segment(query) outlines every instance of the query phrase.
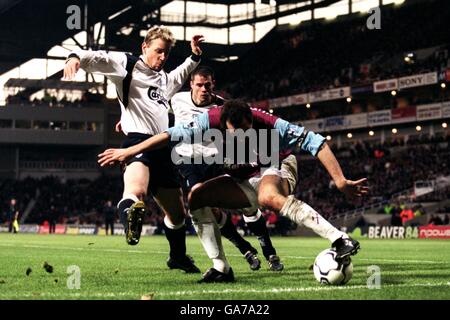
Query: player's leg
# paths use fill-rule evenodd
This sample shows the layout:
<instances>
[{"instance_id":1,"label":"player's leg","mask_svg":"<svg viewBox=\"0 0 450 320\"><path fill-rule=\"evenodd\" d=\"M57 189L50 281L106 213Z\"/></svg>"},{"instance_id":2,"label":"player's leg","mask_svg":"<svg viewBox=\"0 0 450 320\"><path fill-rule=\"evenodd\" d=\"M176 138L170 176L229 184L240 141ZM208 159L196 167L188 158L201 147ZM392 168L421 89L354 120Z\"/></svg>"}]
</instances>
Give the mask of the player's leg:
<instances>
[{"instance_id":1,"label":"player's leg","mask_svg":"<svg viewBox=\"0 0 450 320\"><path fill-rule=\"evenodd\" d=\"M170 247L170 252L167 264L170 268L181 269L189 273L196 273L201 271L194 265L193 259L186 255L186 230L185 221L186 213L181 188L181 178L179 173L171 158L171 152L169 148L164 148L152 153L150 167L152 171L152 178L150 182L150 188L160 206L165 214L163 224L163 228Z\"/></svg>"},{"instance_id":2,"label":"player's leg","mask_svg":"<svg viewBox=\"0 0 450 320\"><path fill-rule=\"evenodd\" d=\"M188 197L188 202L193 222L200 240L208 256L212 261L214 267L208 270L203 276L202 282L227 282L234 281L234 274L226 258L222 244L220 231L218 225L211 208L216 207L231 209L236 209L250 207L252 206L252 202L233 179L227 176L221 176L202 183L192 190Z\"/></svg>"},{"instance_id":3,"label":"player's leg","mask_svg":"<svg viewBox=\"0 0 450 320\"><path fill-rule=\"evenodd\" d=\"M244 220L252 233L256 235L260 243L264 255L269 264L269 269L273 271L283 271L284 266L276 252L276 250L272 243L269 231L267 227L266 221L262 215L261 211L258 208L258 212L248 212L244 216ZM264 171L262 176L253 177L248 180L248 183L258 192L260 182L262 178L268 175L276 176L282 178L280 181L280 188L279 192L287 196L294 190L297 183L297 161L295 156L291 155L283 160L280 169L276 168L269 168Z\"/></svg>"},{"instance_id":4,"label":"player's leg","mask_svg":"<svg viewBox=\"0 0 450 320\"><path fill-rule=\"evenodd\" d=\"M281 263L280 258L276 255L276 251L271 241L269 232L266 225L266 221L258 209L259 205L257 198L253 198L257 193L259 182L261 181L261 177L255 177L238 183L240 187L249 197L254 205L252 207L241 209L248 227L252 233L256 235L260 243L264 255L269 264L270 271L280 271L284 269L284 265Z\"/></svg>"},{"instance_id":5,"label":"player's leg","mask_svg":"<svg viewBox=\"0 0 450 320\"><path fill-rule=\"evenodd\" d=\"M359 248L359 243L351 238L345 233L340 231L323 218L320 214L303 201L297 199L292 195L287 195L285 190L283 190L283 178L275 175L267 175L262 178L258 190L258 202L263 206L279 212L299 225L303 225L322 237L332 241L332 247L335 247L339 257L343 257L356 254Z\"/></svg>"},{"instance_id":6,"label":"player's leg","mask_svg":"<svg viewBox=\"0 0 450 320\"><path fill-rule=\"evenodd\" d=\"M265 218L262 215L261 211L258 209L255 215L250 216L244 215L244 220L252 233L256 236L260 244L264 257L268 261L269 265L269 269L273 271L281 271L284 269L284 265L281 263L280 259L277 254L276 250L272 243L268 228L267 227Z\"/></svg>"},{"instance_id":7,"label":"player's leg","mask_svg":"<svg viewBox=\"0 0 450 320\"><path fill-rule=\"evenodd\" d=\"M229 240L244 256L249 265L252 270L258 270L260 267L260 261L257 256L257 250L239 234L229 215L217 208L212 208L212 210L219 226L222 236ZM178 168L184 180L185 189L189 191L198 184L207 180L223 175L223 167L218 165L196 164L198 165L188 164L180 164Z\"/></svg>"},{"instance_id":8,"label":"player's leg","mask_svg":"<svg viewBox=\"0 0 450 320\"><path fill-rule=\"evenodd\" d=\"M167 262L168 267L172 269L181 269L188 273L199 273L200 271L195 265L193 259L186 254L186 236L185 213L181 188L165 188L159 187L156 193L155 198L165 215L163 226L170 248L169 258Z\"/></svg>"},{"instance_id":9,"label":"player's leg","mask_svg":"<svg viewBox=\"0 0 450 320\"><path fill-rule=\"evenodd\" d=\"M241 253L249 264L251 270L259 270L261 263L257 255L257 250L246 240L238 232L236 227L231 220L231 215L226 213L220 209L214 208L213 211L219 226L220 231L223 237L229 240Z\"/></svg>"},{"instance_id":10,"label":"player's leg","mask_svg":"<svg viewBox=\"0 0 450 320\"><path fill-rule=\"evenodd\" d=\"M127 243L131 245L136 245L139 241L142 228L142 225L145 214L145 205L143 201L146 197L150 176L150 172L148 166L141 162L136 161L128 164L123 175L124 187L123 195L117 206L119 211L120 219L124 226Z\"/></svg>"}]
</instances>

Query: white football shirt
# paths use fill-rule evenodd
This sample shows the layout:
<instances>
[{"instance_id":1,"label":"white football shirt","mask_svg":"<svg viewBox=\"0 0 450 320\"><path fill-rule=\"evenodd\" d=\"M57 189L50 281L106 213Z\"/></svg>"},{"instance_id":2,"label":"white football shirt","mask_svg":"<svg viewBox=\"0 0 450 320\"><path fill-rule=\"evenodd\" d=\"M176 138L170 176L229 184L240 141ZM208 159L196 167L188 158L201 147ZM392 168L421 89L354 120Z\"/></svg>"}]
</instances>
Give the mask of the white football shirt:
<instances>
[{"instance_id":1,"label":"white football shirt","mask_svg":"<svg viewBox=\"0 0 450 320\"><path fill-rule=\"evenodd\" d=\"M74 54L79 57L81 62L80 67L87 72L96 73L104 75L115 84L121 108L121 123L122 129L125 134L132 132L154 135L162 132L168 128L168 112L170 107L168 102L177 91L179 91L191 72L200 64L189 57L179 66L168 74L162 70L158 72L148 67L141 56L132 69L128 95L128 86L125 81L128 73L126 69L128 54L121 52L91 51L83 50L75 50L70 54Z\"/></svg>"},{"instance_id":2,"label":"white football shirt","mask_svg":"<svg viewBox=\"0 0 450 320\"><path fill-rule=\"evenodd\" d=\"M174 95L171 101L172 108L175 116L175 125L184 124L188 124L194 121L194 118L198 115L203 113L210 109L223 104L223 98L216 96L214 100L211 104L204 106L198 106L192 101L191 91L181 92ZM190 143L180 143L176 145L175 149L178 154L185 157L195 158L197 157L206 156L205 157L214 155L218 153L218 151L213 142L203 141L205 142L192 144Z\"/></svg>"}]
</instances>

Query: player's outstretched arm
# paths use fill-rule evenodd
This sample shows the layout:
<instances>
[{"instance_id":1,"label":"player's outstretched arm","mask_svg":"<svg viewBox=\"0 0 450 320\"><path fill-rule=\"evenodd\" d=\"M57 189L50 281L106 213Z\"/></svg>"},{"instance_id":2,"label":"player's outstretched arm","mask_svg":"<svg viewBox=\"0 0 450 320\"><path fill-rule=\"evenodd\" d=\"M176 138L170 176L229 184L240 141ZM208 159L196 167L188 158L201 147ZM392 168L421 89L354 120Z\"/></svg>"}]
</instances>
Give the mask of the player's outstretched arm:
<instances>
[{"instance_id":1,"label":"player's outstretched arm","mask_svg":"<svg viewBox=\"0 0 450 320\"><path fill-rule=\"evenodd\" d=\"M162 148L165 146L167 146L170 140L170 135L166 131L155 136L151 137L144 141L136 145L127 148L117 149L107 149L102 153L98 155L98 162L102 167L108 165L113 165L117 162L122 162L126 161L130 159L136 155L141 153L145 151L150 151Z\"/></svg>"},{"instance_id":2,"label":"player's outstretched arm","mask_svg":"<svg viewBox=\"0 0 450 320\"><path fill-rule=\"evenodd\" d=\"M336 185L336 187L348 197L351 198L356 197L360 197L368 193L368 187L364 184L367 180L365 177L356 181L346 179L338 162L332 151L329 146L324 142L317 155L317 157L328 172L334 181Z\"/></svg>"},{"instance_id":3,"label":"player's outstretched arm","mask_svg":"<svg viewBox=\"0 0 450 320\"><path fill-rule=\"evenodd\" d=\"M87 72L101 74L107 76L114 83L123 79L125 68L127 61L127 55L122 52L108 52L100 50L98 51L94 51L77 49L70 53L68 58L64 67L63 76L62 80L73 80L76 74L80 68Z\"/></svg>"},{"instance_id":4,"label":"player's outstretched arm","mask_svg":"<svg viewBox=\"0 0 450 320\"><path fill-rule=\"evenodd\" d=\"M168 74L168 82L167 86L166 95L167 99L170 99L178 92L189 77L190 73L199 65L202 53L202 48L201 50L200 44L204 41L204 37L201 35L194 35L191 40L190 46L191 44L192 55L186 59L183 63L173 70Z\"/></svg>"},{"instance_id":5,"label":"player's outstretched arm","mask_svg":"<svg viewBox=\"0 0 450 320\"><path fill-rule=\"evenodd\" d=\"M308 152L319 159L334 181L338 189L350 198L355 197L360 197L368 192L368 187L364 185L367 179L365 178L355 181L346 179L338 162L332 151L326 142L324 137L319 134L306 130L304 127L293 124L279 118L275 124L275 128L279 131L281 139L281 150L292 150L295 154L301 150Z\"/></svg>"}]
</instances>

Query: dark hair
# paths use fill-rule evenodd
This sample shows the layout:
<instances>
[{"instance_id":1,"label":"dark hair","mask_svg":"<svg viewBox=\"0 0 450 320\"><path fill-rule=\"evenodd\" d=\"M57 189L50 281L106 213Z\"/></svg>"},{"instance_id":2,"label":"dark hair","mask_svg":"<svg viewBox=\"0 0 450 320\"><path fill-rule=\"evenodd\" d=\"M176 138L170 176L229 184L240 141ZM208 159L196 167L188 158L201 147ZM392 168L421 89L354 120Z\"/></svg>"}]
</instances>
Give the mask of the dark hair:
<instances>
[{"instance_id":1,"label":"dark hair","mask_svg":"<svg viewBox=\"0 0 450 320\"><path fill-rule=\"evenodd\" d=\"M198 66L191 74L191 79L192 81L197 74L206 78L209 76L210 76L213 81L215 79L215 75L213 69L207 66Z\"/></svg>"},{"instance_id":2,"label":"dark hair","mask_svg":"<svg viewBox=\"0 0 450 320\"><path fill-rule=\"evenodd\" d=\"M221 112L220 119L221 129L227 129L226 122L229 121L237 129L242 124L243 120L247 120L249 123L253 123L253 115L249 105L244 101L239 99L230 100L226 101Z\"/></svg>"}]
</instances>

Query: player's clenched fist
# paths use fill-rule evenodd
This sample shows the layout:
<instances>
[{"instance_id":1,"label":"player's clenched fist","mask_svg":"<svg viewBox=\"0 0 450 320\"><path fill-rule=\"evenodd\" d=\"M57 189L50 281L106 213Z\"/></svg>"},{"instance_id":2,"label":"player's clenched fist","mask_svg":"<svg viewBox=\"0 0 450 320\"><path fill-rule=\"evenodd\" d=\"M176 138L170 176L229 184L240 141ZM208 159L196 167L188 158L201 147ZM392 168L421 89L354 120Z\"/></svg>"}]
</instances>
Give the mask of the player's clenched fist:
<instances>
[{"instance_id":1,"label":"player's clenched fist","mask_svg":"<svg viewBox=\"0 0 450 320\"><path fill-rule=\"evenodd\" d=\"M204 42L204 40L205 40L203 35L194 35L192 38L191 42L191 46L192 52L196 55L201 55L202 53L202 51L200 47L200 43Z\"/></svg>"},{"instance_id":2,"label":"player's clenched fist","mask_svg":"<svg viewBox=\"0 0 450 320\"><path fill-rule=\"evenodd\" d=\"M68 59L66 63L64 69L63 76L63 80L73 80L80 67L80 61L78 58L74 57Z\"/></svg>"}]
</instances>

